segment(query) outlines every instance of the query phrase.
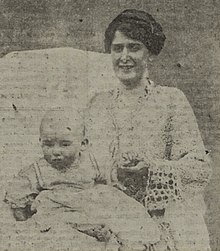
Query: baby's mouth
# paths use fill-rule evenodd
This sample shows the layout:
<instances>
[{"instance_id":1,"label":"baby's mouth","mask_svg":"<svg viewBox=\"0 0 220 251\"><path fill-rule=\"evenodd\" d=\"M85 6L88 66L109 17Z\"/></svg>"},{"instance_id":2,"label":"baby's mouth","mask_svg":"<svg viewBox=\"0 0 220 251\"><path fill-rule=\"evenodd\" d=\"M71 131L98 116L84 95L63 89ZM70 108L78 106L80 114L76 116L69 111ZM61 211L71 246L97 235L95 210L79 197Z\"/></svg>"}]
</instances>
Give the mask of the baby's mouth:
<instances>
[{"instance_id":1,"label":"baby's mouth","mask_svg":"<svg viewBox=\"0 0 220 251\"><path fill-rule=\"evenodd\" d=\"M70 167L72 163L73 162L68 159L64 158L52 158L51 161L51 165L55 168L61 171L61 170L64 171L70 168Z\"/></svg>"},{"instance_id":2,"label":"baby's mouth","mask_svg":"<svg viewBox=\"0 0 220 251\"><path fill-rule=\"evenodd\" d=\"M65 163L62 162L64 162L62 158L55 158L50 161L52 161L52 165L56 166L60 166Z\"/></svg>"},{"instance_id":3,"label":"baby's mouth","mask_svg":"<svg viewBox=\"0 0 220 251\"><path fill-rule=\"evenodd\" d=\"M52 162L59 162L63 161L63 158L52 158Z\"/></svg>"}]
</instances>

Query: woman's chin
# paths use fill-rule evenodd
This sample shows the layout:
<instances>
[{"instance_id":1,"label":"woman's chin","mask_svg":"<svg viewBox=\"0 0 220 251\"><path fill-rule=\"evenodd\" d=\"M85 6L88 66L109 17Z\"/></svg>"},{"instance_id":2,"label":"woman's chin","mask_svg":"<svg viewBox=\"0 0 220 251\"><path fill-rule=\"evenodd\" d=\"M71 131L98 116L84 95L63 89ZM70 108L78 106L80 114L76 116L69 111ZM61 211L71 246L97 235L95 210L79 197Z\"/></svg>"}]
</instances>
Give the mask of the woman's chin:
<instances>
[{"instance_id":1,"label":"woman's chin","mask_svg":"<svg viewBox=\"0 0 220 251\"><path fill-rule=\"evenodd\" d=\"M125 86L129 88L129 87L133 87L131 88L138 86L138 85L140 81L139 73L138 75L137 72L133 71L134 70L126 71L118 70L120 71L115 71L117 77L121 83Z\"/></svg>"},{"instance_id":2,"label":"woman's chin","mask_svg":"<svg viewBox=\"0 0 220 251\"><path fill-rule=\"evenodd\" d=\"M131 73L120 73L116 75L118 76L117 77L120 81L121 82L126 85L129 85L137 80L137 78L135 74Z\"/></svg>"},{"instance_id":3,"label":"woman's chin","mask_svg":"<svg viewBox=\"0 0 220 251\"><path fill-rule=\"evenodd\" d=\"M123 85L127 88L134 88L138 86L139 84L139 79L135 77L131 77L127 78L129 77L126 77L122 78L118 78Z\"/></svg>"}]
</instances>

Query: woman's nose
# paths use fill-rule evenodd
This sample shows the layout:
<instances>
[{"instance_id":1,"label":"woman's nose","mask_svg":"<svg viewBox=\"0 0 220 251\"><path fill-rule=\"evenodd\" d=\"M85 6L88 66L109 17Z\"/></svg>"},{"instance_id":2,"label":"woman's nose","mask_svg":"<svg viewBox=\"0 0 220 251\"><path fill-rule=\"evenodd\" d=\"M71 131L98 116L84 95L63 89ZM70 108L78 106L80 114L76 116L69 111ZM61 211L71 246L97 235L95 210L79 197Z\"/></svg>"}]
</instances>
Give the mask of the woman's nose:
<instances>
[{"instance_id":1,"label":"woman's nose","mask_svg":"<svg viewBox=\"0 0 220 251\"><path fill-rule=\"evenodd\" d=\"M128 57L128 51L126 47L124 47L122 51L121 58L122 61L126 61Z\"/></svg>"}]
</instances>

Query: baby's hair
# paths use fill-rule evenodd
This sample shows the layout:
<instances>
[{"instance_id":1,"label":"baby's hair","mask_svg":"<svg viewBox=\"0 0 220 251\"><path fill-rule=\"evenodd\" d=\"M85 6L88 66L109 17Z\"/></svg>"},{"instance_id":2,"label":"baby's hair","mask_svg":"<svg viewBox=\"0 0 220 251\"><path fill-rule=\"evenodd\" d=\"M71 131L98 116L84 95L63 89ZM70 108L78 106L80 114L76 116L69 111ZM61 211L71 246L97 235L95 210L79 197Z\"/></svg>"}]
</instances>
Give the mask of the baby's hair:
<instances>
[{"instance_id":1,"label":"baby's hair","mask_svg":"<svg viewBox=\"0 0 220 251\"><path fill-rule=\"evenodd\" d=\"M41 134L43 130L45 125L58 125L58 124L62 125L66 129L71 132L75 127L80 128L83 136L84 138L86 130L84 120L82 115L79 110L75 109L71 107L53 107L46 111L46 112L43 117L40 124L40 134Z\"/></svg>"}]
</instances>

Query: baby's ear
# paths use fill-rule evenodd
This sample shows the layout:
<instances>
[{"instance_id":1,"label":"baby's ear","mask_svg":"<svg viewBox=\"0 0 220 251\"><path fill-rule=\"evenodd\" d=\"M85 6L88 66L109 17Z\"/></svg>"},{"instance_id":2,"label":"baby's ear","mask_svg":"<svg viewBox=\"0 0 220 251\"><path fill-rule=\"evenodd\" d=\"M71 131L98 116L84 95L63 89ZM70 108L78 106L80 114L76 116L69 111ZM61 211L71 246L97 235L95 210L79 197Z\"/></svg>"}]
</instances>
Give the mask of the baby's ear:
<instances>
[{"instance_id":1,"label":"baby's ear","mask_svg":"<svg viewBox=\"0 0 220 251\"><path fill-rule=\"evenodd\" d=\"M87 148L89 143L88 139L84 139L81 143L81 151L83 151Z\"/></svg>"}]
</instances>

